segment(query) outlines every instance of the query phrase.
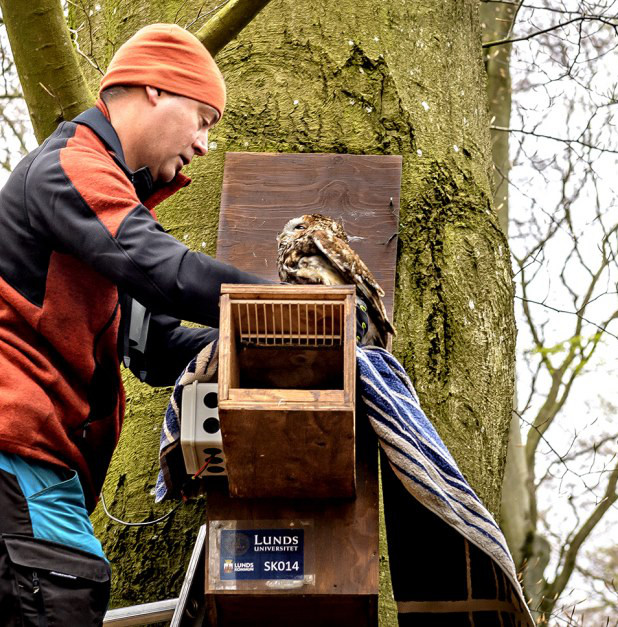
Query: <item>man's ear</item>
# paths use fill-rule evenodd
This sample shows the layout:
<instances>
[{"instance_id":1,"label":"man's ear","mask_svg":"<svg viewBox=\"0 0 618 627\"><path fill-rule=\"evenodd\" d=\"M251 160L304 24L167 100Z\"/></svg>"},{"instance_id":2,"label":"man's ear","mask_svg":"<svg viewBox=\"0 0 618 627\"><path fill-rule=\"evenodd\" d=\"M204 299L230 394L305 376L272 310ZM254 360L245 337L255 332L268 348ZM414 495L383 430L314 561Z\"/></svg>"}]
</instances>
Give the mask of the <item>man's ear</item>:
<instances>
[{"instance_id":1,"label":"man's ear","mask_svg":"<svg viewBox=\"0 0 618 627\"><path fill-rule=\"evenodd\" d=\"M161 90L150 86L145 86L146 95L148 102L154 106L156 106L160 98L161 94Z\"/></svg>"}]
</instances>

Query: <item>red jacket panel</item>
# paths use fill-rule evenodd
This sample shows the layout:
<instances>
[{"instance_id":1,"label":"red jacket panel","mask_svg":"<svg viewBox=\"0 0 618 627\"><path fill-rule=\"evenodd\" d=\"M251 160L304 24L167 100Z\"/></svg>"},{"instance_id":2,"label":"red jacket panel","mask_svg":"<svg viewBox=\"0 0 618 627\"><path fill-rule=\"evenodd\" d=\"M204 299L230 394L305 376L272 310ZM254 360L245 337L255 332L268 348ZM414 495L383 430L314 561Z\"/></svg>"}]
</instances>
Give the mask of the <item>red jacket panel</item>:
<instances>
[{"instance_id":1,"label":"red jacket panel","mask_svg":"<svg viewBox=\"0 0 618 627\"><path fill-rule=\"evenodd\" d=\"M100 109L94 108L72 121L61 124L55 133L18 165L0 193L0 230L3 242L0 252L0 450L79 471L89 509L94 506L120 433L124 408L124 397L119 371L118 340L120 323L119 289L159 315L168 340L183 346L183 357L204 334L199 330L180 332L176 318L217 326L219 290L222 282L261 283L265 281L190 250L166 233L148 208L185 185L188 180L180 174L169 186L155 188L147 171L131 172L124 162L122 148L113 128Z\"/></svg>"}]
</instances>

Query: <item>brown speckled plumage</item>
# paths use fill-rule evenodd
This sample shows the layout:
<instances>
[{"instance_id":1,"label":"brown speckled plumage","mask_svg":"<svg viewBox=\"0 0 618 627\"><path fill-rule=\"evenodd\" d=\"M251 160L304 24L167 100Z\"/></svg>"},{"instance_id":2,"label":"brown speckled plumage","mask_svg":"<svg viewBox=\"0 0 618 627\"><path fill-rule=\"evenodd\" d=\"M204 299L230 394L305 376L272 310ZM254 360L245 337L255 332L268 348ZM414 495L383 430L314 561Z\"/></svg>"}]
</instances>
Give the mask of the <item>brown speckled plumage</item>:
<instances>
[{"instance_id":1,"label":"brown speckled plumage","mask_svg":"<svg viewBox=\"0 0 618 627\"><path fill-rule=\"evenodd\" d=\"M281 280L289 283L334 285L343 284L356 285L358 296L366 302L370 319L370 327L366 338L369 342L385 347L389 333L394 334L394 329L387 316L382 299L384 292L366 265L354 250L350 247L348 237L340 223L329 217L319 214L309 214L289 221L277 238L278 246L277 264Z\"/></svg>"}]
</instances>

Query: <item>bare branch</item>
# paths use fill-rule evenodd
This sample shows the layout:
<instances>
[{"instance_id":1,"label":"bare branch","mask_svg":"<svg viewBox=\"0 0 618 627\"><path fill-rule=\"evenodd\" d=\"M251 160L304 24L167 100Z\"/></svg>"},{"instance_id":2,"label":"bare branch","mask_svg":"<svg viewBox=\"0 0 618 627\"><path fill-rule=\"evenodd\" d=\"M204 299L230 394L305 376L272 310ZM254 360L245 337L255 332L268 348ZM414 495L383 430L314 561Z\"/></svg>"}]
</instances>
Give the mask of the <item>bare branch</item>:
<instances>
[{"instance_id":1,"label":"bare branch","mask_svg":"<svg viewBox=\"0 0 618 627\"><path fill-rule=\"evenodd\" d=\"M231 1L229 0L224 0L222 2L206 12L202 12L203 9L206 3L202 4L199 9L197 13L189 23L184 26L185 29L189 29L197 23L204 20L204 19L220 10L223 7ZM184 0L182 5L179 8L174 19L174 23L178 23L180 13L185 4L186 4L187 0Z\"/></svg>"},{"instance_id":2,"label":"bare branch","mask_svg":"<svg viewBox=\"0 0 618 627\"><path fill-rule=\"evenodd\" d=\"M17 126L11 116L5 114L4 108L0 107L0 116L3 122L8 126L19 143L22 155L26 155L28 153L28 149L26 145L23 133Z\"/></svg>"},{"instance_id":3,"label":"bare branch","mask_svg":"<svg viewBox=\"0 0 618 627\"><path fill-rule=\"evenodd\" d=\"M72 36L72 40L75 47L76 52L83 58L95 69L103 76L104 72L96 61L88 55L82 51L79 44L78 33L78 29L69 29Z\"/></svg>"},{"instance_id":4,"label":"bare branch","mask_svg":"<svg viewBox=\"0 0 618 627\"><path fill-rule=\"evenodd\" d=\"M520 37L489 42L482 44L483 49L495 46L510 44L516 42L529 40L535 37L557 30L574 23L589 21L596 21L611 26L614 30L618 31L618 24L615 23L602 16L583 16L579 16L571 19L534 32L524 36Z\"/></svg>"},{"instance_id":5,"label":"bare branch","mask_svg":"<svg viewBox=\"0 0 618 627\"><path fill-rule=\"evenodd\" d=\"M580 14L581 10L569 10L565 8L539 5L528 4L513 0L481 0L481 4L499 4L519 7L524 9L528 9L558 13L564 15Z\"/></svg>"},{"instance_id":6,"label":"bare branch","mask_svg":"<svg viewBox=\"0 0 618 627\"><path fill-rule=\"evenodd\" d=\"M606 325L600 325L582 316L577 311L569 311L554 307L544 302L541 302L526 298L521 297L516 295L515 297L523 302L535 304L559 313L567 314L576 316L582 320L594 326L602 332L607 334L616 339L618 339L618 335L615 334L607 330L608 323L618 318L618 312L615 312L605 324Z\"/></svg>"},{"instance_id":7,"label":"bare branch","mask_svg":"<svg viewBox=\"0 0 618 627\"><path fill-rule=\"evenodd\" d=\"M214 56L226 45L236 37L271 0L231 0L195 34L198 38L210 52Z\"/></svg>"},{"instance_id":8,"label":"bare branch","mask_svg":"<svg viewBox=\"0 0 618 627\"><path fill-rule=\"evenodd\" d=\"M559 596L564 590L575 567L577 555L582 544L586 540L607 511L618 499L616 488L618 481L618 464L613 470L609 478L603 499L598 504L574 536L569 545L564 558L564 563L554 580L549 584L547 596L550 598Z\"/></svg>"},{"instance_id":9,"label":"bare branch","mask_svg":"<svg viewBox=\"0 0 618 627\"><path fill-rule=\"evenodd\" d=\"M613 154L618 154L618 150L608 148L604 148L584 142L580 140L574 139L561 138L523 129L494 126L489 127L494 130L512 133L519 133L536 137L564 143L569 145L576 144L590 149Z\"/></svg>"},{"instance_id":10,"label":"bare branch","mask_svg":"<svg viewBox=\"0 0 618 627\"><path fill-rule=\"evenodd\" d=\"M609 442L618 441L618 432L599 439L589 445L560 457L560 461L568 462L569 461L573 461L579 457L591 453L595 453L604 445ZM554 461L552 464L558 463Z\"/></svg>"}]
</instances>

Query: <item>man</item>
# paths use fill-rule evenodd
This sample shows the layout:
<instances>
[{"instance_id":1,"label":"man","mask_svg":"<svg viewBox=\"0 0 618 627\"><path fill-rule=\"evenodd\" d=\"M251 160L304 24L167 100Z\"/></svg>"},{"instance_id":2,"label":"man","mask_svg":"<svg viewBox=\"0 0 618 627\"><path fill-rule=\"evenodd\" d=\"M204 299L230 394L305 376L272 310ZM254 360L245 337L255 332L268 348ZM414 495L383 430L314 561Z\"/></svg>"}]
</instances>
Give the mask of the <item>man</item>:
<instances>
[{"instance_id":1,"label":"man","mask_svg":"<svg viewBox=\"0 0 618 627\"><path fill-rule=\"evenodd\" d=\"M193 355L211 338L213 330L181 328L179 319L217 326L220 283L261 283L265 281L186 248L161 228L153 212L154 206L189 183L180 168L207 152L209 128L221 119L225 104L225 85L215 62L197 39L176 25L156 24L142 29L118 50L101 82L101 98L94 108L66 123L18 165L0 194L0 229L3 241L0 260L0 617L1 625L97 625L102 621L109 597L109 567L87 515L94 508L121 428L125 403L119 369L120 357L151 384L170 384ZM130 319L150 320L144 352L132 347Z\"/></svg>"}]
</instances>

